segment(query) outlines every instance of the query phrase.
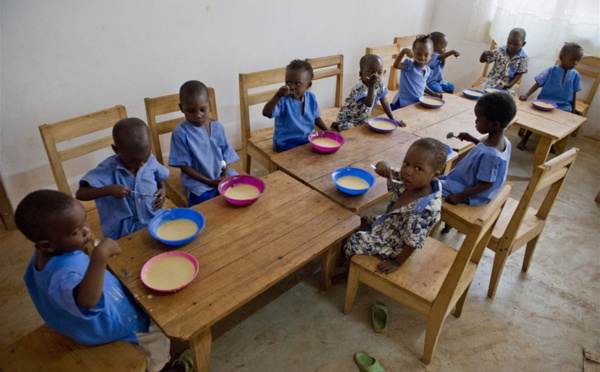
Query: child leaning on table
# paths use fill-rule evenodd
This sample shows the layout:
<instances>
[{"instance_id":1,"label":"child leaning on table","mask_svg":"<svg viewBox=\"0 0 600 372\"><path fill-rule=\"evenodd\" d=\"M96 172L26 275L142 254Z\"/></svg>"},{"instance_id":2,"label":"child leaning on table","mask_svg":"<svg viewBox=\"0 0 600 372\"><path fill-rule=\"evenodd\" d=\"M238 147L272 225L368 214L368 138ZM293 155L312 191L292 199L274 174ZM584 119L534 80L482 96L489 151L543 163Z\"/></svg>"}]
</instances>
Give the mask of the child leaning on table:
<instances>
[{"instance_id":1,"label":"child leaning on table","mask_svg":"<svg viewBox=\"0 0 600 372\"><path fill-rule=\"evenodd\" d=\"M413 43L412 48L403 48L397 57L394 62L393 67L401 70L399 85L399 91L394 98L391 104L392 111L418 102L424 93L441 98L442 94L431 91L426 84L432 72L427 65L433 54L433 44L430 35L419 35ZM403 60L404 56L408 57Z\"/></svg>"},{"instance_id":2,"label":"child leaning on table","mask_svg":"<svg viewBox=\"0 0 600 372\"><path fill-rule=\"evenodd\" d=\"M89 172L80 180L76 198L80 200L95 200L104 236L115 240L134 232L146 226L153 217L161 212L165 197L164 180L169 176L169 170L157 161L151 153L151 144L149 131L147 126L141 119L133 118L126 118L117 122L113 128L112 134L114 143L112 147L115 154L101 162L97 167Z\"/></svg>"},{"instance_id":3,"label":"child leaning on table","mask_svg":"<svg viewBox=\"0 0 600 372\"><path fill-rule=\"evenodd\" d=\"M490 86L495 86L507 90L512 96L518 95L513 86L519 80L520 76L527 72L528 64L528 58L522 48L526 43L526 31L521 28L515 28L511 30L507 39L507 44L492 51L488 50L484 51L480 57L480 63L494 63L486 78L482 83L483 87Z\"/></svg>"},{"instance_id":4,"label":"child leaning on table","mask_svg":"<svg viewBox=\"0 0 600 372\"><path fill-rule=\"evenodd\" d=\"M407 151L400 169L391 168L383 161L377 162L375 171L378 175L388 178L387 187L393 194L384 214L380 215L361 217L361 228L348 239L344 247L345 256L348 260L356 254L378 255L383 259L378 265L377 270L384 273L390 273L397 270L410 256L417 249L423 248L425 241L431 230L440 220L441 203L441 185L436 178L442 171L447 159L447 152L444 144L434 138L423 138L414 142Z\"/></svg>"},{"instance_id":5,"label":"child leaning on table","mask_svg":"<svg viewBox=\"0 0 600 372\"><path fill-rule=\"evenodd\" d=\"M580 115L581 113L575 109L576 93L582 90L581 80L578 71L574 70L584 53L583 49L579 44L572 42L566 42L561 50L559 57L561 64L550 67L545 70L535 77L535 83L526 94L520 96L519 99L524 101L539 88L543 87L537 98L547 100L556 103L559 109ZM521 142L516 147L521 150L525 150L527 141L533 132L527 131Z\"/></svg>"},{"instance_id":6,"label":"child leaning on table","mask_svg":"<svg viewBox=\"0 0 600 372\"><path fill-rule=\"evenodd\" d=\"M308 136L313 131L315 125L322 130L327 131L328 129L321 118L321 113L315 95L307 90L312 86L313 72L312 66L305 60L293 60L286 66L285 83L265 105L262 112L265 117L275 118L273 142L273 149L278 152L282 152L309 143Z\"/></svg>"},{"instance_id":7,"label":"child leaning on table","mask_svg":"<svg viewBox=\"0 0 600 372\"><path fill-rule=\"evenodd\" d=\"M136 344L146 355L148 371L160 371L169 360L170 341L138 306L121 284L106 268L108 258L120 253L121 249L115 241L109 238L102 240L88 257L84 249L92 238L84 207L70 196L54 190L38 190L27 195L19 204L15 212L15 221L20 231L33 243L35 248L24 277L29 294L41 317L50 327L83 345L96 345L117 341L126 341Z\"/></svg>"},{"instance_id":8,"label":"child leaning on table","mask_svg":"<svg viewBox=\"0 0 600 372\"><path fill-rule=\"evenodd\" d=\"M383 72L383 62L379 56L373 54L369 54L362 57L360 61L359 81L355 85L350 92L339 112L336 122L332 123L331 129L339 131L350 129L366 122L369 116L379 100L388 118L396 122L394 118L389 104L386 97L388 91L381 80L381 76ZM405 123L399 120L398 125L404 127Z\"/></svg>"},{"instance_id":9,"label":"child leaning on table","mask_svg":"<svg viewBox=\"0 0 600 372\"><path fill-rule=\"evenodd\" d=\"M183 84L180 89L180 100L179 107L186 118L175 129L172 133L169 160L169 165L181 168L181 179L190 207L219 195L217 187L221 180L238 173L229 166L240 158L227 140L224 128L219 122L211 119L211 109L208 88L201 82L192 80Z\"/></svg>"},{"instance_id":10,"label":"child leaning on table","mask_svg":"<svg viewBox=\"0 0 600 372\"><path fill-rule=\"evenodd\" d=\"M457 59L461 54L455 50L446 51L446 49L448 42L446 35L440 32L434 32L430 33L433 44L433 53L431 58L428 63L428 65L432 71L432 73L427 81L427 87L432 91L436 93L441 93L443 92L454 93L454 85L447 81L443 80L443 70L445 66L446 58L454 55Z\"/></svg>"}]
</instances>

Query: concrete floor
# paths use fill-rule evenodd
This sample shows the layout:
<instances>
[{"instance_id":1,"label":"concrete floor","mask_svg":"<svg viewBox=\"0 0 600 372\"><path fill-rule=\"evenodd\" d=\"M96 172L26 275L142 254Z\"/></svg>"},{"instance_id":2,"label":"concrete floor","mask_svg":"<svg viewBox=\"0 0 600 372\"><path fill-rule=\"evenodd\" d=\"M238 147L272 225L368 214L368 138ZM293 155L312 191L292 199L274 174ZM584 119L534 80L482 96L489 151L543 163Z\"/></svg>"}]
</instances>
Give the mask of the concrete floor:
<instances>
[{"instance_id":1,"label":"concrete floor","mask_svg":"<svg viewBox=\"0 0 600 372\"><path fill-rule=\"evenodd\" d=\"M415 370L440 371L582 371L582 348L600 351L600 258L596 234L600 220L600 205L593 201L600 188L600 147L598 142L579 137L570 139L568 147L575 146L582 150L552 212L528 273L520 272L523 252L519 251L509 258L494 301L486 297L493 255L488 249L480 264L460 318L447 317L431 364L427 367L421 362L426 318L365 286L360 287L352 312L346 316L341 312L345 291L345 285L336 286L328 292L319 292L319 261L313 262L213 327L212 371L358 371L351 356L361 349L377 358L387 371ZM32 250L18 233L2 233L0 239L3 253L0 257L0 348L41 324L22 282L22 276ZM506 132L514 145L508 179L514 184L513 197L519 198L528 183L536 138L530 139L528 152L516 150L516 127ZM384 301L390 311L388 332L380 336L371 330L369 307L374 300ZM460 234L452 232L440 239L457 248L461 240Z\"/></svg>"}]
</instances>

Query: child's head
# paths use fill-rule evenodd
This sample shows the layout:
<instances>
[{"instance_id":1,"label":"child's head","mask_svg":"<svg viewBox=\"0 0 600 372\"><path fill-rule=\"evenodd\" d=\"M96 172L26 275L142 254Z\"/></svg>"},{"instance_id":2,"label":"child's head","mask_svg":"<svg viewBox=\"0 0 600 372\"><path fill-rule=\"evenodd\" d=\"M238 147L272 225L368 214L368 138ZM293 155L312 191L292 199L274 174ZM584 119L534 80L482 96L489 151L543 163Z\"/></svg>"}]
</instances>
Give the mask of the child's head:
<instances>
[{"instance_id":1,"label":"child's head","mask_svg":"<svg viewBox=\"0 0 600 372\"><path fill-rule=\"evenodd\" d=\"M412 47L413 55L414 65L418 67L422 67L426 65L432 57L433 49L433 43L429 34L425 35L418 35L414 42Z\"/></svg>"},{"instance_id":2,"label":"child's head","mask_svg":"<svg viewBox=\"0 0 600 372\"><path fill-rule=\"evenodd\" d=\"M565 42L560 52L559 58L561 62L561 67L567 70L575 68L583 56L584 52L582 47L578 44L573 42Z\"/></svg>"},{"instance_id":3,"label":"child's head","mask_svg":"<svg viewBox=\"0 0 600 372\"><path fill-rule=\"evenodd\" d=\"M290 93L296 100L301 100L305 93L312 85L313 73L313 69L309 62L297 59L292 61L286 66L285 83L290 88Z\"/></svg>"},{"instance_id":4,"label":"child's head","mask_svg":"<svg viewBox=\"0 0 600 372\"><path fill-rule=\"evenodd\" d=\"M446 162L447 158L447 151L445 145L438 140L431 138L422 138L412 143L405 156L401 170L401 176L406 188L410 190L419 189L426 186L441 173Z\"/></svg>"},{"instance_id":5,"label":"child's head","mask_svg":"<svg viewBox=\"0 0 600 372\"><path fill-rule=\"evenodd\" d=\"M38 190L27 195L19 204L15 212L15 221L20 231L31 241L35 243L36 248L52 254L58 254L82 250L91 238L90 228L87 222L85 209L80 203L70 196L54 190Z\"/></svg>"},{"instance_id":6,"label":"child's head","mask_svg":"<svg viewBox=\"0 0 600 372\"><path fill-rule=\"evenodd\" d=\"M211 111L208 89L205 84L199 81L193 80L185 83L181 86L179 94L180 102L179 107L188 122L197 127L210 123L210 109Z\"/></svg>"},{"instance_id":7,"label":"child's head","mask_svg":"<svg viewBox=\"0 0 600 372\"><path fill-rule=\"evenodd\" d=\"M510 32L507 39L507 52L509 56L513 56L517 54L526 43L525 38L526 40L526 31L522 28L513 28Z\"/></svg>"},{"instance_id":8,"label":"child's head","mask_svg":"<svg viewBox=\"0 0 600 372\"><path fill-rule=\"evenodd\" d=\"M369 77L375 74L381 76L383 73L383 63L382 59L378 56L373 54L367 54L362 57L359 64L360 68L359 75L363 84L368 85L368 81Z\"/></svg>"},{"instance_id":9,"label":"child's head","mask_svg":"<svg viewBox=\"0 0 600 372\"><path fill-rule=\"evenodd\" d=\"M431 32L430 35L431 39L433 43L433 48L434 52L436 52L440 54L444 53L446 50L447 45L448 41L446 35L441 32Z\"/></svg>"},{"instance_id":10,"label":"child's head","mask_svg":"<svg viewBox=\"0 0 600 372\"><path fill-rule=\"evenodd\" d=\"M493 93L488 93L479 98L475 107L476 123L476 128L480 133L484 134L499 130L503 131L515 116L517 108L514 100L509 93L501 92L495 92Z\"/></svg>"},{"instance_id":11,"label":"child's head","mask_svg":"<svg viewBox=\"0 0 600 372\"><path fill-rule=\"evenodd\" d=\"M112 133L114 143L112 147L114 151L123 165L134 174L140 168L147 162L151 154L151 143L149 131L147 126L141 119L135 118L127 118L119 121L114 125Z\"/></svg>"}]
</instances>

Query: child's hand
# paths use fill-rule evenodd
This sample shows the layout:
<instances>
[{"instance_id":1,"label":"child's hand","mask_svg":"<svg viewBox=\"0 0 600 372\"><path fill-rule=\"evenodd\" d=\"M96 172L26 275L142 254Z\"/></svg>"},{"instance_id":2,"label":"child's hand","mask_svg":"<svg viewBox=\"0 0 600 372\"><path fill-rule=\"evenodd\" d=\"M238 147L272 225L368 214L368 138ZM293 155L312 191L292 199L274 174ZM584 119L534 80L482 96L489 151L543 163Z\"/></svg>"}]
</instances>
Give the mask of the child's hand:
<instances>
[{"instance_id":1,"label":"child's hand","mask_svg":"<svg viewBox=\"0 0 600 372\"><path fill-rule=\"evenodd\" d=\"M288 86L287 85L283 85L285 86L280 87L276 94L279 98L285 97L286 96L290 94L290 90Z\"/></svg>"},{"instance_id":2,"label":"child's hand","mask_svg":"<svg viewBox=\"0 0 600 372\"><path fill-rule=\"evenodd\" d=\"M526 101L528 97L526 96L528 95L522 95L518 98L522 101Z\"/></svg>"},{"instance_id":3,"label":"child's hand","mask_svg":"<svg viewBox=\"0 0 600 372\"><path fill-rule=\"evenodd\" d=\"M460 52L459 52L455 50L454 51L454 56L457 58L461 57L460 56Z\"/></svg>"},{"instance_id":4,"label":"child's hand","mask_svg":"<svg viewBox=\"0 0 600 372\"><path fill-rule=\"evenodd\" d=\"M156 198L153 202L153 209L156 210L162 208L164 203L165 199L166 190L163 188L159 188L153 195L157 197Z\"/></svg>"},{"instance_id":5,"label":"child's hand","mask_svg":"<svg viewBox=\"0 0 600 372\"><path fill-rule=\"evenodd\" d=\"M466 140L470 140L472 137L469 133L465 132L461 132L455 137L458 139L462 141Z\"/></svg>"},{"instance_id":6,"label":"child's hand","mask_svg":"<svg viewBox=\"0 0 600 372\"><path fill-rule=\"evenodd\" d=\"M110 196L111 196L118 199L122 199L131 193L130 189L123 185L117 184L113 184L115 185L110 185L106 187Z\"/></svg>"},{"instance_id":7,"label":"child's hand","mask_svg":"<svg viewBox=\"0 0 600 372\"><path fill-rule=\"evenodd\" d=\"M375 169L375 173L382 177L389 178L391 178L391 171L389 167L384 161L381 161L376 164Z\"/></svg>"},{"instance_id":8,"label":"child's hand","mask_svg":"<svg viewBox=\"0 0 600 372\"><path fill-rule=\"evenodd\" d=\"M399 120L395 120L399 127L406 127L406 123L405 123L401 120L397 121Z\"/></svg>"},{"instance_id":9,"label":"child's hand","mask_svg":"<svg viewBox=\"0 0 600 372\"><path fill-rule=\"evenodd\" d=\"M404 53L406 57L413 59L414 57L414 55L412 49L408 48L404 48Z\"/></svg>"},{"instance_id":10,"label":"child's hand","mask_svg":"<svg viewBox=\"0 0 600 372\"><path fill-rule=\"evenodd\" d=\"M450 204L455 205L465 202L464 198L458 193L453 193L455 194L451 194L446 197L446 202Z\"/></svg>"},{"instance_id":11,"label":"child's hand","mask_svg":"<svg viewBox=\"0 0 600 372\"><path fill-rule=\"evenodd\" d=\"M383 259L377 266L377 271L383 273L387 274L391 273L395 271L400 267L395 261L396 260L391 260Z\"/></svg>"},{"instance_id":12,"label":"child's hand","mask_svg":"<svg viewBox=\"0 0 600 372\"><path fill-rule=\"evenodd\" d=\"M95 248L92 254L95 255L101 254L106 259L121 253L121 248L116 241L109 238L106 238L100 242Z\"/></svg>"},{"instance_id":13,"label":"child's hand","mask_svg":"<svg viewBox=\"0 0 600 372\"><path fill-rule=\"evenodd\" d=\"M368 83L369 87L374 87L381 79L380 75L379 75L375 73L368 77Z\"/></svg>"},{"instance_id":14,"label":"child's hand","mask_svg":"<svg viewBox=\"0 0 600 372\"><path fill-rule=\"evenodd\" d=\"M487 58L492 58L493 56L493 51L489 50L487 50L483 52L483 55Z\"/></svg>"},{"instance_id":15,"label":"child's hand","mask_svg":"<svg viewBox=\"0 0 600 372\"><path fill-rule=\"evenodd\" d=\"M433 96L440 98L443 98L443 96L441 92L439 93L433 93Z\"/></svg>"}]
</instances>

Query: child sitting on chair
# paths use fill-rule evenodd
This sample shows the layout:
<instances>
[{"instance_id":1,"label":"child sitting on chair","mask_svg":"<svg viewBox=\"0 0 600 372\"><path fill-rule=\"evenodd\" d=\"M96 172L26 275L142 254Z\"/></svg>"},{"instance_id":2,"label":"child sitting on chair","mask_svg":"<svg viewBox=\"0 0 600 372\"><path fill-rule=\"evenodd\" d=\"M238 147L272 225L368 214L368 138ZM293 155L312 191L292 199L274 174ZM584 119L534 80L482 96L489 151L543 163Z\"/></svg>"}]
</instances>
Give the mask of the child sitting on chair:
<instances>
[{"instance_id":1,"label":"child sitting on chair","mask_svg":"<svg viewBox=\"0 0 600 372\"><path fill-rule=\"evenodd\" d=\"M528 60L527 56L522 48L526 43L526 31L521 28L515 28L511 30L507 39L507 44L492 51L488 50L484 51L480 57L480 62L485 63L494 63L486 78L482 83L483 87L491 86L498 87L506 90L512 95L516 97L517 93L513 87L522 75L527 72Z\"/></svg>"},{"instance_id":2,"label":"child sitting on chair","mask_svg":"<svg viewBox=\"0 0 600 372\"><path fill-rule=\"evenodd\" d=\"M440 32L434 32L430 33L433 44L433 53L428 65L433 72L427 81L427 86L432 92L439 93L445 92L450 93L454 93L454 85L451 83L443 80L443 70L445 66L446 58L454 55L457 59L461 54L455 50L446 51L448 41L446 35Z\"/></svg>"},{"instance_id":3,"label":"child sitting on chair","mask_svg":"<svg viewBox=\"0 0 600 372\"><path fill-rule=\"evenodd\" d=\"M84 250L92 238L84 207L70 196L54 190L39 190L29 194L20 202L15 212L15 221L20 231L36 246L25 274L24 279L32 300L42 318L50 327L83 345L97 345L120 340L137 344L146 355L148 371L159 371L169 360L170 341L140 308L121 284L106 268L109 257L119 254L122 250L115 241L109 238L102 240L88 257Z\"/></svg>"},{"instance_id":4,"label":"child sitting on chair","mask_svg":"<svg viewBox=\"0 0 600 372\"><path fill-rule=\"evenodd\" d=\"M583 49L578 43L568 42L561 49L559 58L562 64L550 67L535 77L535 83L526 94L520 96L519 99L524 101L539 88L543 87L537 98L547 100L556 103L559 109L581 115L581 113L575 109L576 93L582 90L581 80L578 71L574 70L584 53ZM527 141L533 132L527 131L521 142L516 147L521 150L525 150Z\"/></svg>"},{"instance_id":5,"label":"child sitting on chair","mask_svg":"<svg viewBox=\"0 0 600 372\"><path fill-rule=\"evenodd\" d=\"M377 270L384 273L390 273L396 271L410 256L417 249L423 248L425 241L431 230L440 220L441 202L441 185L436 178L444 168L447 157L447 152L444 144L434 138L424 138L416 141L412 144L405 155L401 169L391 168L383 161L377 162L375 171L378 175L388 178L387 187L393 194L384 214L380 215L361 217L361 228L348 239L344 247L345 256L349 261L353 255L358 254L379 255L383 260L378 264Z\"/></svg>"},{"instance_id":6,"label":"child sitting on chair","mask_svg":"<svg viewBox=\"0 0 600 372\"><path fill-rule=\"evenodd\" d=\"M359 80L353 88L340 109L336 122L332 123L331 130L341 131L350 129L366 122L369 116L379 101L388 117L402 127L406 126L403 121L396 122L394 118L389 104L386 98L388 91L381 80L381 76L383 72L383 62L379 56L372 54L364 55L360 60Z\"/></svg>"},{"instance_id":7,"label":"child sitting on chair","mask_svg":"<svg viewBox=\"0 0 600 372\"><path fill-rule=\"evenodd\" d=\"M181 168L181 181L184 187L190 207L219 195L217 187L221 180L229 176L238 174L235 170L230 168L230 164L238 160L238 156L227 140L224 128L219 122L210 118L211 109L208 88L202 83L198 81L188 81L181 86L179 107L186 118L175 129L172 133L169 160L169 165Z\"/></svg>"},{"instance_id":8,"label":"child sitting on chair","mask_svg":"<svg viewBox=\"0 0 600 372\"><path fill-rule=\"evenodd\" d=\"M399 91L394 98L391 104L391 109L394 110L419 102L424 93L441 98L442 94L431 91L426 84L432 72L428 65L427 65L433 53L433 44L430 35L419 35L413 43L412 48L403 48L397 57L394 62L393 67L401 70L399 85ZM404 56L409 57L403 60Z\"/></svg>"},{"instance_id":9,"label":"child sitting on chair","mask_svg":"<svg viewBox=\"0 0 600 372\"><path fill-rule=\"evenodd\" d=\"M112 134L114 143L112 147L115 154L102 162L94 169L89 172L80 180L76 198L84 201L95 200L104 236L115 240L134 232L146 226L153 217L161 212L165 197L165 191L164 180L169 176L169 170L158 162L151 153L151 144L149 131L147 126L141 119L133 118L126 118L117 122L113 128Z\"/></svg>"},{"instance_id":10,"label":"child sitting on chair","mask_svg":"<svg viewBox=\"0 0 600 372\"><path fill-rule=\"evenodd\" d=\"M474 109L476 118L475 127L479 133L488 135L486 139L480 141L468 133L462 131L456 138L470 141L477 145L446 175L441 175L439 179L442 185L443 195L448 203L453 204L465 203L474 206L480 206L489 203L505 182L511 153L511 143L504 135L504 130L516 114L516 105L512 97L507 92L487 93L479 98Z\"/></svg>"},{"instance_id":11,"label":"child sitting on chair","mask_svg":"<svg viewBox=\"0 0 600 372\"><path fill-rule=\"evenodd\" d=\"M307 90L312 86L313 72L312 66L307 61L299 60L293 60L286 68L285 83L265 105L262 112L265 117L275 118L273 141L273 149L278 152L282 152L309 143L308 136L313 131L315 125L322 130L327 131L328 129L321 118L321 113L315 95Z\"/></svg>"}]
</instances>

